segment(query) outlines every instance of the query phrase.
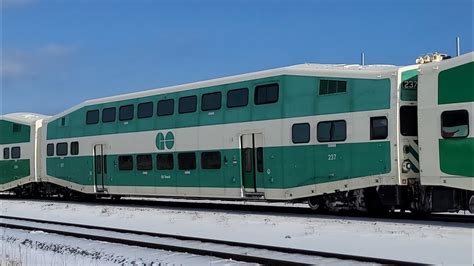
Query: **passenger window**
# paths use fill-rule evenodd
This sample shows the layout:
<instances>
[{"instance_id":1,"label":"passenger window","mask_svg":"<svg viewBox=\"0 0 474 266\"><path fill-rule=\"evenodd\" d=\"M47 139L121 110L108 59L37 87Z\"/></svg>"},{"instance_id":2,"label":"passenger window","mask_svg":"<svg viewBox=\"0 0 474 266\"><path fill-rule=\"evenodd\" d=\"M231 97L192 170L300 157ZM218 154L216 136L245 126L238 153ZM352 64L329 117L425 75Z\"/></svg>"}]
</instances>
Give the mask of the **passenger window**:
<instances>
[{"instance_id":1,"label":"passenger window","mask_svg":"<svg viewBox=\"0 0 474 266\"><path fill-rule=\"evenodd\" d=\"M180 170L191 170L196 169L196 157L195 153L179 153L178 156L178 165Z\"/></svg>"},{"instance_id":2,"label":"passenger window","mask_svg":"<svg viewBox=\"0 0 474 266\"><path fill-rule=\"evenodd\" d=\"M60 143L57 143L56 146L56 155L59 156L64 156L68 154L68 143L64 142Z\"/></svg>"},{"instance_id":3,"label":"passenger window","mask_svg":"<svg viewBox=\"0 0 474 266\"><path fill-rule=\"evenodd\" d=\"M21 151L20 147L12 147L11 150L11 158L14 159L19 159L21 156Z\"/></svg>"},{"instance_id":4,"label":"passenger window","mask_svg":"<svg viewBox=\"0 0 474 266\"><path fill-rule=\"evenodd\" d=\"M325 142L342 141L346 140L346 121L342 120L338 120L340 121L330 121L322 122L318 123L317 128L317 138L319 142Z\"/></svg>"},{"instance_id":5,"label":"passenger window","mask_svg":"<svg viewBox=\"0 0 474 266\"><path fill-rule=\"evenodd\" d=\"M71 155L78 155L79 153L79 143L77 142L71 142Z\"/></svg>"},{"instance_id":6,"label":"passenger window","mask_svg":"<svg viewBox=\"0 0 474 266\"><path fill-rule=\"evenodd\" d=\"M212 93L204 94L202 97L202 102L201 107L202 111L206 111L217 110L221 108L221 104L222 96L221 92L214 92L216 93Z\"/></svg>"},{"instance_id":7,"label":"passenger window","mask_svg":"<svg viewBox=\"0 0 474 266\"><path fill-rule=\"evenodd\" d=\"M125 170L130 171L128 170L133 170L133 156L129 155L123 155L118 157L119 165L119 170Z\"/></svg>"},{"instance_id":8,"label":"passenger window","mask_svg":"<svg viewBox=\"0 0 474 266\"><path fill-rule=\"evenodd\" d=\"M324 79L320 80L319 95L324 95L338 93L342 93L346 92L347 88L347 82L345 81L331 80L322 80Z\"/></svg>"},{"instance_id":9,"label":"passenger window","mask_svg":"<svg viewBox=\"0 0 474 266\"><path fill-rule=\"evenodd\" d=\"M152 162L152 157L150 154L147 154L143 155L137 155L137 170L151 170L153 169Z\"/></svg>"},{"instance_id":10,"label":"passenger window","mask_svg":"<svg viewBox=\"0 0 474 266\"><path fill-rule=\"evenodd\" d=\"M230 108L246 106L248 105L248 88L243 88L241 89L237 89L228 91L227 96L227 107Z\"/></svg>"},{"instance_id":11,"label":"passenger window","mask_svg":"<svg viewBox=\"0 0 474 266\"><path fill-rule=\"evenodd\" d=\"M310 140L310 125L307 123L302 123L298 124L294 124L292 127L292 142L296 144L299 143L308 143Z\"/></svg>"},{"instance_id":12,"label":"passenger window","mask_svg":"<svg viewBox=\"0 0 474 266\"><path fill-rule=\"evenodd\" d=\"M172 170L174 167L174 163L173 154L158 154L157 157L157 169L160 170Z\"/></svg>"},{"instance_id":13,"label":"passenger window","mask_svg":"<svg viewBox=\"0 0 474 266\"><path fill-rule=\"evenodd\" d=\"M99 110L89 110L91 111L87 111L86 116L86 124L97 124L99 121Z\"/></svg>"},{"instance_id":14,"label":"passenger window","mask_svg":"<svg viewBox=\"0 0 474 266\"><path fill-rule=\"evenodd\" d=\"M137 116L139 119L144 118L148 118L153 116L153 102L148 102L144 103L140 103L138 106L138 111Z\"/></svg>"},{"instance_id":15,"label":"passenger window","mask_svg":"<svg viewBox=\"0 0 474 266\"><path fill-rule=\"evenodd\" d=\"M274 103L278 101L279 93L279 85L275 83L276 84L263 85L257 86L255 90L255 104L257 105Z\"/></svg>"},{"instance_id":16,"label":"passenger window","mask_svg":"<svg viewBox=\"0 0 474 266\"><path fill-rule=\"evenodd\" d=\"M415 106L402 106L400 109L400 130L402 135L405 136L417 136L418 134L417 119L417 107Z\"/></svg>"},{"instance_id":17,"label":"passenger window","mask_svg":"<svg viewBox=\"0 0 474 266\"><path fill-rule=\"evenodd\" d=\"M386 139L388 136L388 121L386 117L371 117L370 120L370 138L371 140L375 140Z\"/></svg>"},{"instance_id":18,"label":"passenger window","mask_svg":"<svg viewBox=\"0 0 474 266\"><path fill-rule=\"evenodd\" d=\"M51 144L47 144L47 156L54 156L54 144L50 143Z\"/></svg>"},{"instance_id":19,"label":"passenger window","mask_svg":"<svg viewBox=\"0 0 474 266\"><path fill-rule=\"evenodd\" d=\"M8 148L4 148L3 151L3 159L7 159L6 160L10 158L10 149Z\"/></svg>"},{"instance_id":20,"label":"passenger window","mask_svg":"<svg viewBox=\"0 0 474 266\"><path fill-rule=\"evenodd\" d=\"M114 107L110 107L112 108L104 108L102 111L102 122L104 123L115 122L116 118L116 108Z\"/></svg>"},{"instance_id":21,"label":"passenger window","mask_svg":"<svg viewBox=\"0 0 474 266\"><path fill-rule=\"evenodd\" d=\"M166 100L162 100L158 102L157 113L158 116L163 116L172 115L174 112L174 100L172 99L168 99Z\"/></svg>"},{"instance_id":22,"label":"passenger window","mask_svg":"<svg viewBox=\"0 0 474 266\"><path fill-rule=\"evenodd\" d=\"M201 155L201 168L204 169L220 169L221 167L221 153L217 151L218 152L202 152Z\"/></svg>"},{"instance_id":23,"label":"passenger window","mask_svg":"<svg viewBox=\"0 0 474 266\"><path fill-rule=\"evenodd\" d=\"M119 120L121 121L125 121L132 120L134 117L134 105L124 105L126 106L121 106L119 110Z\"/></svg>"},{"instance_id":24,"label":"passenger window","mask_svg":"<svg viewBox=\"0 0 474 266\"><path fill-rule=\"evenodd\" d=\"M197 108L197 96L188 96L186 97L181 97L179 100L179 112L180 114L189 113L195 112Z\"/></svg>"},{"instance_id":25,"label":"passenger window","mask_svg":"<svg viewBox=\"0 0 474 266\"><path fill-rule=\"evenodd\" d=\"M466 138L469 134L469 114L467 110L456 110L454 111L446 111L441 114L441 134L444 139L450 138Z\"/></svg>"}]
</instances>

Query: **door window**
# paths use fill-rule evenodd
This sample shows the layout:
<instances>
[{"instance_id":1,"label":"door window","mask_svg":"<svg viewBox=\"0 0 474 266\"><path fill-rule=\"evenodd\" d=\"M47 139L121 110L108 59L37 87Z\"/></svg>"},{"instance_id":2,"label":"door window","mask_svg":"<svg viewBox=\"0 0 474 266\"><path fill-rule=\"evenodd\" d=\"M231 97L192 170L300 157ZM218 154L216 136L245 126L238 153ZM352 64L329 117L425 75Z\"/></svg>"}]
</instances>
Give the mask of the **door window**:
<instances>
[{"instance_id":1,"label":"door window","mask_svg":"<svg viewBox=\"0 0 474 266\"><path fill-rule=\"evenodd\" d=\"M465 110L456 110L454 111L446 111L441 114L441 134L443 138L466 138L469 134L469 113Z\"/></svg>"}]
</instances>

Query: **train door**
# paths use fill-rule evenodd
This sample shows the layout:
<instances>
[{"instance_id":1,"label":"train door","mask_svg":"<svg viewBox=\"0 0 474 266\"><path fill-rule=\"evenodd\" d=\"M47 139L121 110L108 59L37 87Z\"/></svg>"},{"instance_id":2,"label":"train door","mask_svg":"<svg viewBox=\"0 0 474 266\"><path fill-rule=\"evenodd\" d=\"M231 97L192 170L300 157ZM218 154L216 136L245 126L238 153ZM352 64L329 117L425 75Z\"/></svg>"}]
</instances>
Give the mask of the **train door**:
<instances>
[{"instance_id":1,"label":"train door","mask_svg":"<svg viewBox=\"0 0 474 266\"><path fill-rule=\"evenodd\" d=\"M96 192L106 192L105 181L107 177L107 164L106 162L107 156L105 152L105 145L103 144L96 144L94 147L94 174L95 180Z\"/></svg>"},{"instance_id":2,"label":"train door","mask_svg":"<svg viewBox=\"0 0 474 266\"><path fill-rule=\"evenodd\" d=\"M241 147L242 169L242 182L244 193L255 193L260 192L259 189L263 187L263 168L264 170L263 161L263 134L255 133L250 134L245 134L241 136Z\"/></svg>"}]
</instances>

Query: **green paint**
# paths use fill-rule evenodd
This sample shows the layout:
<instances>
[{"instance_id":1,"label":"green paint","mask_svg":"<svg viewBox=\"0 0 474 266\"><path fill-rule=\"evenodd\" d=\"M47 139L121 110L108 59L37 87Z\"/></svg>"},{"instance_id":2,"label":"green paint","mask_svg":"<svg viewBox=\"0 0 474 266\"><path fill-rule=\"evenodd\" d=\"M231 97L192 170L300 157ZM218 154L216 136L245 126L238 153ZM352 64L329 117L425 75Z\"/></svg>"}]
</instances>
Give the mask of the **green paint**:
<instances>
[{"instance_id":1,"label":"green paint","mask_svg":"<svg viewBox=\"0 0 474 266\"><path fill-rule=\"evenodd\" d=\"M449 104L453 103L474 102L474 61L466 64L451 68L443 71L439 73L438 80L438 104Z\"/></svg>"},{"instance_id":2,"label":"green paint","mask_svg":"<svg viewBox=\"0 0 474 266\"><path fill-rule=\"evenodd\" d=\"M257 188L270 188L283 189L355 178L389 173L391 168L390 149L390 142L377 142L346 144L337 144L334 148L327 145L312 145L264 148L264 171L257 179ZM118 171L118 155L107 155L108 171L104 186L146 186L169 187L195 187L238 188L242 187L240 149L221 150L222 168L218 170L205 170L200 168L200 151L196 155L198 169L188 171L178 170L177 153L174 154L175 170L156 170L156 154L153 154L153 170L147 171ZM76 156L62 158L57 157L47 158L47 174L78 184L94 185L93 170L93 156L84 157ZM237 164L233 164L233 157L237 160ZM136 170L136 156L134 164Z\"/></svg>"},{"instance_id":3,"label":"green paint","mask_svg":"<svg viewBox=\"0 0 474 266\"><path fill-rule=\"evenodd\" d=\"M417 88L412 88L412 89L403 87L404 83L404 82L408 81L410 83L406 84L410 86L416 83L417 85L418 79L418 72L415 68L414 70L410 70L402 72L401 75L401 81L402 81L400 85L401 93L401 100L404 101L417 101Z\"/></svg>"},{"instance_id":4,"label":"green paint","mask_svg":"<svg viewBox=\"0 0 474 266\"><path fill-rule=\"evenodd\" d=\"M30 126L16 123L4 120L0 120L0 145L19 143L29 142L30 140ZM15 132L14 130L15 127Z\"/></svg>"},{"instance_id":5,"label":"green paint","mask_svg":"<svg viewBox=\"0 0 474 266\"><path fill-rule=\"evenodd\" d=\"M440 165L441 171L447 174L461 176L474 177L474 138L462 138L458 139L439 139L439 151Z\"/></svg>"},{"instance_id":6,"label":"green paint","mask_svg":"<svg viewBox=\"0 0 474 266\"><path fill-rule=\"evenodd\" d=\"M30 176L30 160L28 159L22 159L20 160L1 160L0 163L0 184L5 184L26 177Z\"/></svg>"},{"instance_id":7,"label":"green paint","mask_svg":"<svg viewBox=\"0 0 474 266\"><path fill-rule=\"evenodd\" d=\"M292 76L278 76L261 79L246 81L230 84L171 93L83 107L65 116L68 122L64 127L61 123L61 118L55 120L48 123L47 140L76 137L122 133L168 129L256 121L328 114L386 109L390 109L390 79L379 80L359 79L340 79L347 81L347 93L331 95L318 95L320 77ZM126 123L118 121L114 123L101 123L94 125L85 125L85 115L88 110L101 109L109 107L118 107L129 104L136 104L152 101L156 111L156 104L159 100L175 98L175 111L174 115L159 117L155 116L143 119L134 119ZM254 105L254 90L256 85L279 82L280 88L280 94L278 103L263 105ZM247 107L227 108L226 100L227 90L249 87L249 103ZM200 95L217 91L222 91L222 109L210 112L200 111L201 101ZM178 115L178 99L182 96L198 95L198 112Z\"/></svg>"}]
</instances>

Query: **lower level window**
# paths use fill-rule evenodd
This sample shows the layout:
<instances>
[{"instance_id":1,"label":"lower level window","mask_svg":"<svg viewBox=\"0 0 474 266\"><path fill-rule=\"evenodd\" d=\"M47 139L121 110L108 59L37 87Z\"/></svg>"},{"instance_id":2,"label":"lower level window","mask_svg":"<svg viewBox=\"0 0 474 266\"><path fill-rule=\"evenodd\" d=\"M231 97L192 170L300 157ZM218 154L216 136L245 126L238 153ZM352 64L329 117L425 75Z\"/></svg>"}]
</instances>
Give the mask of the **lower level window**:
<instances>
[{"instance_id":1,"label":"lower level window","mask_svg":"<svg viewBox=\"0 0 474 266\"><path fill-rule=\"evenodd\" d=\"M310 125L307 123L302 123L298 124L294 124L292 127L292 142L296 144L299 143L308 143L310 140Z\"/></svg>"},{"instance_id":2,"label":"lower level window","mask_svg":"<svg viewBox=\"0 0 474 266\"><path fill-rule=\"evenodd\" d=\"M180 170L192 170L196 169L196 157L195 153L182 153L178 154L178 165Z\"/></svg>"},{"instance_id":3,"label":"lower level window","mask_svg":"<svg viewBox=\"0 0 474 266\"><path fill-rule=\"evenodd\" d=\"M17 159L21 157L21 151L20 147L12 147L11 150L11 158L13 159Z\"/></svg>"},{"instance_id":4,"label":"lower level window","mask_svg":"<svg viewBox=\"0 0 474 266\"><path fill-rule=\"evenodd\" d=\"M118 157L119 165L119 170L133 170L133 156L129 155L123 155L125 156L120 156Z\"/></svg>"},{"instance_id":5,"label":"lower level window","mask_svg":"<svg viewBox=\"0 0 474 266\"><path fill-rule=\"evenodd\" d=\"M152 162L152 157L150 154L147 154L143 155L137 155L137 170L151 170L153 169Z\"/></svg>"},{"instance_id":6,"label":"lower level window","mask_svg":"<svg viewBox=\"0 0 474 266\"><path fill-rule=\"evenodd\" d=\"M371 117L370 120L370 138L371 140L375 140L386 139L388 136L388 121L386 117Z\"/></svg>"},{"instance_id":7,"label":"lower level window","mask_svg":"<svg viewBox=\"0 0 474 266\"><path fill-rule=\"evenodd\" d=\"M71 155L78 155L79 153L79 143L77 142L71 142Z\"/></svg>"},{"instance_id":8,"label":"lower level window","mask_svg":"<svg viewBox=\"0 0 474 266\"><path fill-rule=\"evenodd\" d=\"M221 167L221 153L219 152L202 152L201 155L201 168L204 169L220 169Z\"/></svg>"},{"instance_id":9,"label":"lower level window","mask_svg":"<svg viewBox=\"0 0 474 266\"><path fill-rule=\"evenodd\" d=\"M173 154L158 154L157 157L157 166L158 170L172 170L174 167L174 163Z\"/></svg>"},{"instance_id":10,"label":"lower level window","mask_svg":"<svg viewBox=\"0 0 474 266\"><path fill-rule=\"evenodd\" d=\"M64 156L68 154L68 144L67 142L63 142L61 143L57 143L56 146L56 155L59 156Z\"/></svg>"},{"instance_id":11,"label":"lower level window","mask_svg":"<svg viewBox=\"0 0 474 266\"><path fill-rule=\"evenodd\" d=\"M3 151L3 159L9 159L10 157L10 149L8 148L4 148Z\"/></svg>"},{"instance_id":12,"label":"lower level window","mask_svg":"<svg viewBox=\"0 0 474 266\"><path fill-rule=\"evenodd\" d=\"M54 156L54 144L52 143L48 144L47 145L47 156Z\"/></svg>"},{"instance_id":13,"label":"lower level window","mask_svg":"<svg viewBox=\"0 0 474 266\"><path fill-rule=\"evenodd\" d=\"M441 134L443 138L466 138L469 134L469 114L467 110L456 110L454 111L446 111L441 114Z\"/></svg>"}]
</instances>

